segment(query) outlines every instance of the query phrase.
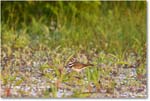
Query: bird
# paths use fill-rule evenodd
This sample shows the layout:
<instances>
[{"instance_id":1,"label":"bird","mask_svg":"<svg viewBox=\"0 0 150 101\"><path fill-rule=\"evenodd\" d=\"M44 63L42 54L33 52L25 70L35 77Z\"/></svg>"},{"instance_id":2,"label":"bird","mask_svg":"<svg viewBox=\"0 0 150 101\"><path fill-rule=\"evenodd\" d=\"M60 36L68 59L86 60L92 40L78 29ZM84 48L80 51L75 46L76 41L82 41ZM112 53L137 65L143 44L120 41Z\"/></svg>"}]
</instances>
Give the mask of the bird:
<instances>
[{"instance_id":1,"label":"bird","mask_svg":"<svg viewBox=\"0 0 150 101\"><path fill-rule=\"evenodd\" d=\"M79 73L80 72L87 67L91 66L95 66L92 64L88 63L86 64L78 62L74 62L70 64L69 63L69 68L70 68L75 71Z\"/></svg>"}]
</instances>

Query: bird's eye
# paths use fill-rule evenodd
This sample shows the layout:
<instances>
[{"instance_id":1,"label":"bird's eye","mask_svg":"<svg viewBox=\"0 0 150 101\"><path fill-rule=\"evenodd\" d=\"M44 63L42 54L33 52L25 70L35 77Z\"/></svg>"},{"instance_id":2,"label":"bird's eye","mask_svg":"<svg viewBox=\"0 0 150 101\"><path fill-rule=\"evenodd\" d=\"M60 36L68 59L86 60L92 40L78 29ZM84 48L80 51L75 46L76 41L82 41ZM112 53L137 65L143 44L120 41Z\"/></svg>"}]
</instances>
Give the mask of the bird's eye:
<instances>
[{"instance_id":1,"label":"bird's eye","mask_svg":"<svg viewBox=\"0 0 150 101\"><path fill-rule=\"evenodd\" d=\"M69 64L67 65L69 66L73 66L73 64L71 63Z\"/></svg>"}]
</instances>

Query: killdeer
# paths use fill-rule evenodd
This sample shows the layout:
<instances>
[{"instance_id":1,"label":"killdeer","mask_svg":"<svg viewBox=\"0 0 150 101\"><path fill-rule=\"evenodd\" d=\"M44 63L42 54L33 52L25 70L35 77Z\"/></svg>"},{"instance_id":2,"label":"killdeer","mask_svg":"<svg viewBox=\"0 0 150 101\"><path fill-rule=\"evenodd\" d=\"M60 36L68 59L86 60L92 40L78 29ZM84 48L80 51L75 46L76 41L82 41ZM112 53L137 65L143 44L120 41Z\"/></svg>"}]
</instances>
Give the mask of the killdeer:
<instances>
[{"instance_id":1,"label":"killdeer","mask_svg":"<svg viewBox=\"0 0 150 101\"><path fill-rule=\"evenodd\" d=\"M95 66L93 64L89 64L88 62L88 64L84 64L79 62L75 62L68 64L69 68L70 68L75 71L79 73L80 72L87 67L91 66Z\"/></svg>"}]
</instances>

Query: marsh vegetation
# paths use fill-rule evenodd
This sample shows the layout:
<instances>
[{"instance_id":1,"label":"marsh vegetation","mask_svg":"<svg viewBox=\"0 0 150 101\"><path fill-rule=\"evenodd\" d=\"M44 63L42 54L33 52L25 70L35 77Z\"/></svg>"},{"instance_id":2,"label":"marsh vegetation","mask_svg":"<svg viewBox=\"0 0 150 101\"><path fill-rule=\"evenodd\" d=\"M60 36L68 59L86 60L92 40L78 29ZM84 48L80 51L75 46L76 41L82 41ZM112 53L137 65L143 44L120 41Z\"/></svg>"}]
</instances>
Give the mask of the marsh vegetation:
<instances>
[{"instance_id":1,"label":"marsh vegetation","mask_svg":"<svg viewBox=\"0 0 150 101\"><path fill-rule=\"evenodd\" d=\"M146 53L146 1L135 1L129 2L125 1L119 2L115 1L111 2L97 1L89 2L91 1L77 1L79 2L59 1L44 2L38 1L10 2L2 1L1 4L1 72L0 80L1 84L1 97L6 98L73 98L147 98L147 84ZM85 64L90 63L92 65L84 69L79 73L70 68L66 68L73 57L79 62Z\"/></svg>"}]
</instances>

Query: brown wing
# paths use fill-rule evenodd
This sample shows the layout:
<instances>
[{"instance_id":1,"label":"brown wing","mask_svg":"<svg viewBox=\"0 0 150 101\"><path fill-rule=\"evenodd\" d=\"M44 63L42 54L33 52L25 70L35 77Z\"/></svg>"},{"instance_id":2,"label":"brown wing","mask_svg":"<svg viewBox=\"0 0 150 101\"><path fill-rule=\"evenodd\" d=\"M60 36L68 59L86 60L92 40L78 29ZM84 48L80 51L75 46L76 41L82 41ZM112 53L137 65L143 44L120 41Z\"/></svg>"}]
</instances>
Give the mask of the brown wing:
<instances>
[{"instance_id":1,"label":"brown wing","mask_svg":"<svg viewBox=\"0 0 150 101\"><path fill-rule=\"evenodd\" d=\"M93 66L93 64L84 64L77 62L76 61L73 65L73 67L77 69L81 69L88 66Z\"/></svg>"},{"instance_id":2,"label":"brown wing","mask_svg":"<svg viewBox=\"0 0 150 101\"><path fill-rule=\"evenodd\" d=\"M84 67L84 64L77 62L73 63L73 66L71 66L77 69L80 69Z\"/></svg>"}]
</instances>

